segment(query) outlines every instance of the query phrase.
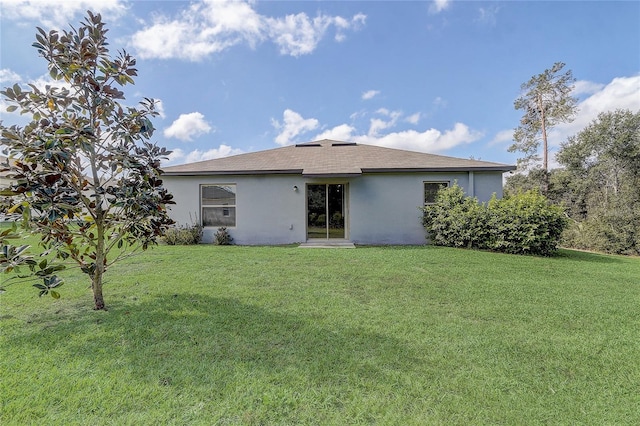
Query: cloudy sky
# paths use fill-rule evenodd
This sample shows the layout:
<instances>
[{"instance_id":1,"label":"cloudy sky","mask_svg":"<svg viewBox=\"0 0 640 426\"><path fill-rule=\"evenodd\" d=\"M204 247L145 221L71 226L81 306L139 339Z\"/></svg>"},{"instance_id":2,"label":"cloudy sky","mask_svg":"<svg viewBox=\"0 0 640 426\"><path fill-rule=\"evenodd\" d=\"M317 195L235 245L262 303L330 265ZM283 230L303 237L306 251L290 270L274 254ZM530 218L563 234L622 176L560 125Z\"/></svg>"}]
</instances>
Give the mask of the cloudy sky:
<instances>
[{"instance_id":1,"label":"cloudy sky","mask_svg":"<svg viewBox=\"0 0 640 426\"><path fill-rule=\"evenodd\" d=\"M241 2L213 1L35 0L0 0L0 86L47 82L46 63L31 46L37 25L46 29L76 27L87 9L102 13L109 30L111 49L125 49L138 59L136 84L125 91L129 105L145 97L161 100L161 116L155 119L154 141L174 151L169 164L178 164L327 138L514 164L519 155L506 152L521 114L512 107L521 85L559 60L566 63L578 80L574 94L580 98L580 111L574 123L557 127L551 135L554 147L588 124L600 112L620 108L640 110L640 1L505 1L499 2L438 0L405 2L363 1L257 1ZM1 117L4 125L25 123L25 118L3 110Z\"/></svg>"}]
</instances>

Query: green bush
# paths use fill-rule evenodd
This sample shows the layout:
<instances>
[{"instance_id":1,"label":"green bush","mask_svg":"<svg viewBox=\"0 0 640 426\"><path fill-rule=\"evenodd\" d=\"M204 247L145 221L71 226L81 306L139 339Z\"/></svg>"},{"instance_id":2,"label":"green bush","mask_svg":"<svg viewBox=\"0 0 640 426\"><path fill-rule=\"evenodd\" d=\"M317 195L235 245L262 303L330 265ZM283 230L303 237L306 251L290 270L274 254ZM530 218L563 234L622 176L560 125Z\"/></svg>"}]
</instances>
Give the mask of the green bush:
<instances>
[{"instance_id":1,"label":"green bush","mask_svg":"<svg viewBox=\"0 0 640 426\"><path fill-rule=\"evenodd\" d=\"M424 210L423 223L429 232L432 243L436 245L455 247L476 248L484 248L485 242L488 238L487 219L486 209L474 198L466 197L461 187L454 183L452 187L439 191L435 204L427 206Z\"/></svg>"},{"instance_id":2,"label":"green bush","mask_svg":"<svg viewBox=\"0 0 640 426\"><path fill-rule=\"evenodd\" d=\"M214 236L214 243L217 245L231 245L233 241L233 239L229 233L226 227L220 227L217 231Z\"/></svg>"},{"instance_id":3,"label":"green bush","mask_svg":"<svg viewBox=\"0 0 640 426\"><path fill-rule=\"evenodd\" d=\"M488 204L489 218L488 226L491 230L491 239L488 245L490 249L501 252L517 254L533 254L547 256L555 252L563 232L567 225L567 219L562 207L550 204L549 200L536 190L529 191L498 199L494 196Z\"/></svg>"},{"instance_id":4,"label":"green bush","mask_svg":"<svg viewBox=\"0 0 640 426\"><path fill-rule=\"evenodd\" d=\"M494 196L488 204L479 204L476 198L465 196L462 189L455 183L452 187L439 191L435 204L424 208L423 222L432 243L436 245L482 249L488 249L507 253L522 254L550 255L554 253L567 222L563 211L560 207L551 205L545 197L535 190L519 193L499 200Z\"/></svg>"},{"instance_id":5,"label":"green bush","mask_svg":"<svg viewBox=\"0 0 640 426\"><path fill-rule=\"evenodd\" d=\"M202 226L193 224L195 225L188 225L180 227L173 227L166 230L163 236L164 241L169 245L192 245L199 244L202 239Z\"/></svg>"}]
</instances>

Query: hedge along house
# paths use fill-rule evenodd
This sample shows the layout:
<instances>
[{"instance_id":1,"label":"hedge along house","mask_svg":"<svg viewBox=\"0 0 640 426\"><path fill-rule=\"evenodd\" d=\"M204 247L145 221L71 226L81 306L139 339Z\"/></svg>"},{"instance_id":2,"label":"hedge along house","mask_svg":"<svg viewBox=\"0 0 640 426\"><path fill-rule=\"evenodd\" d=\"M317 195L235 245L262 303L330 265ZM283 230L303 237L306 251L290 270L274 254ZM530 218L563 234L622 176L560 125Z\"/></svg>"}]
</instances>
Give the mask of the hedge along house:
<instances>
[{"instance_id":1,"label":"hedge along house","mask_svg":"<svg viewBox=\"0 0 640 426\"><path fill-rule=\"evenodd\" d=\"M166 187L174 196L175 205L171 206L170 215L179 225L200 224L204 227L203 242L212 242L218 227L226 227L237 244L256 245L269 245L321 241L367 244L425 244L426 236L419 207L434 201L437 190L457 182L468 195L477 197L481 201L488 201L494 193L502 197L502 173L516 169L511 165L442 156L347 142L322 140L274 149L164 168L163 178Z\"/></svg>"}]
</instances>

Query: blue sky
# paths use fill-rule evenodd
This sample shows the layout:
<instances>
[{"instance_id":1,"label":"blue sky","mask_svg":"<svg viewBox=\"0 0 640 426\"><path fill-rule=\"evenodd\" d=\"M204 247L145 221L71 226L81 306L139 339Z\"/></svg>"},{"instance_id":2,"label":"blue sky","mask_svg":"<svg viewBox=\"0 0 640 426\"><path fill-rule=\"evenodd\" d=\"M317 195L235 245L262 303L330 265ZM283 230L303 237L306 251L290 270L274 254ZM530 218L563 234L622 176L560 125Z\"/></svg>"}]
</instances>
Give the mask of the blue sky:
<instances>
[{"instance_id":1,"label":"blue sky","mask_svg":"<svg viewBox=\"0 0 640 426\"><path fill-rule=\"evenodd\" d=\"M48 83L46 64L32 47L36 25L48 29L77 25L87 9L102 13L108 27L112 50L124 48L138 59L139 78L125 91L129 105L146 96L161 101L161 116L155 119L154 142L174 151L168 164L178 164L326 138L513 164L519 155L506 152L521 114L512 107L520 92L520 85L558 61L565 62L578 81L575 92L581 110L573 123L559 126L550 134L552 146L556 146L591 122L601 112L622 108L640 111L640 1L586 1L413 1L409 2L373 1L252 1L248 2L85 0L42 1L0 0L0 86ZM2 110L3 125L26 123L24 117Z\"/></svg>"}]
</instances>

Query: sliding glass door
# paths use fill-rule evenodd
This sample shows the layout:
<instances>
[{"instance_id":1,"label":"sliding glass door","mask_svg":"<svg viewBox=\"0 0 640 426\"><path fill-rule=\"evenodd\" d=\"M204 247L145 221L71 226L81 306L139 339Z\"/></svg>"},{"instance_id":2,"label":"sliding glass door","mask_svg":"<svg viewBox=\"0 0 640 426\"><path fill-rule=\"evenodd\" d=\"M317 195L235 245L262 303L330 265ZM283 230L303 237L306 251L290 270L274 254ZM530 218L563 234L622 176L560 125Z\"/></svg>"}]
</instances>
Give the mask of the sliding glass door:
<instances>
[{"instance_id":1,"label":"sliding glass door","mask_svg":"<svg viewBox=\"0 0 640 426\"><path fill-rule=\"evenodd\" d=\"M309 184L307 187L307 239L321 238L326 239L332 238L341 239L345 238L345 192L346 185L342 184Z\"/></svg>"}]
</instances>

